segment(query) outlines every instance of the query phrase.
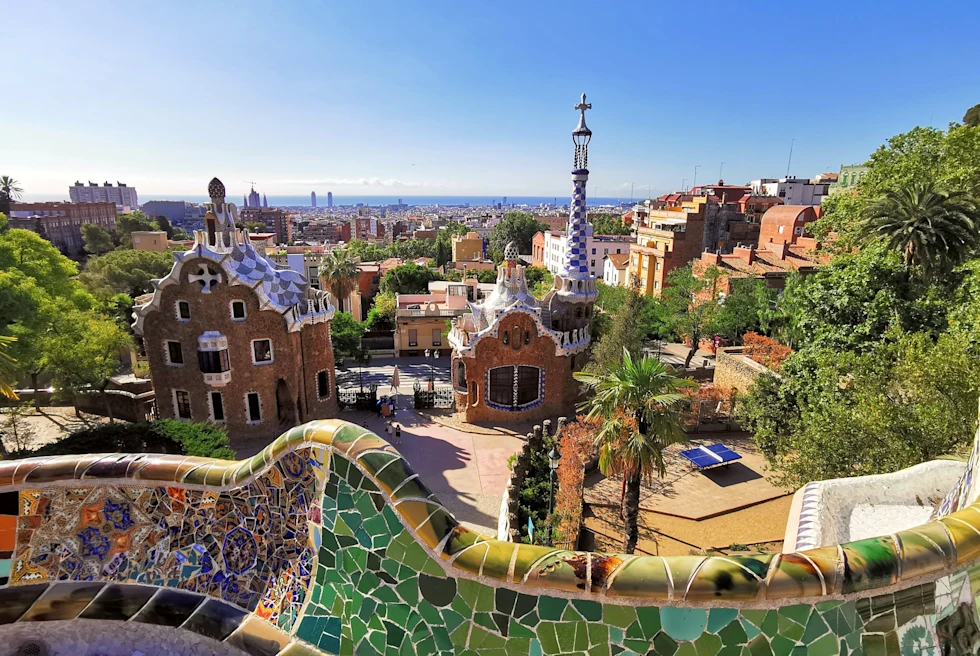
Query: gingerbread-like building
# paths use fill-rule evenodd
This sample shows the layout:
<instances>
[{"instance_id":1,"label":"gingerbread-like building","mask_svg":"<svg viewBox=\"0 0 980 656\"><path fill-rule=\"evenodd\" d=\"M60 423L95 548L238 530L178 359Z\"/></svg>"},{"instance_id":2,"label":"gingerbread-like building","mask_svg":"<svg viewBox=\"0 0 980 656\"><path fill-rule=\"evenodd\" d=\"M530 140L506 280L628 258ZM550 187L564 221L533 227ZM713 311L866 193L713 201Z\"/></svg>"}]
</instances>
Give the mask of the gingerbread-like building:
<instances>
[{"instance_id":1,"label":"gingerbread-like building","mask_svg":"<svg viewBox=\"0 0 980 656\"><path fill-rule=\"evenodd\" d=\"M216 177L209 185L210 202L205 218L205 230L196 232L192 249L175 254L175 264L166 277L153 281L154 291L136 301L134 331L142 338L156 394L159 417L190 421L211 422L227 427L233 445L243 439L273 439L291 426L313 419L334 417L337 411L333 355L329 328L335 311L329 294L311 288L305 277L288 269L281 269L252 246L246 234L235 228L239 217L235 205L225 202L225 188Z\"/></svg>"},{"instance_id":2,"label":"gingerbread-like building","mask_svg":"<svg viewBox=\"0 0 980 656\"><path fill-rule=\"evenodd\" d=\"M507 246L503 263L498 269L496 287L484 303L470 303L471 313L454 319L448 339L453 349L452 374L457 410L465 421L533 421L573 411L581 387L571 376L588 361L591 339L590 328L597 291L595 278L590 272L586 242L588 231L586 204L586 185L588 178L588 145L592 134L585 123L585 111L591 108L583 94L581 103L575 107L582 113L573 135L575 149L572 202L567 227L568 236L562 271L555 276L554 286L540 302L528 290L523 266L514 243Z\"/></svg>"}]
</instances>

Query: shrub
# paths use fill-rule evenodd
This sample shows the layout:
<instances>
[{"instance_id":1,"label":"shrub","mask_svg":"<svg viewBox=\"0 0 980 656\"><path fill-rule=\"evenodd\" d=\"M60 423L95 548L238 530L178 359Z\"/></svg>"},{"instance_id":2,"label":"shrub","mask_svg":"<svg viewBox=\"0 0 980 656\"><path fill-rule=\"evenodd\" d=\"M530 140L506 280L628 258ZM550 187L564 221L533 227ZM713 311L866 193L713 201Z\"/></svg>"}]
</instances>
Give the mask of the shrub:
<instances>
[{"instance_id":1,"label":"shrub","mask_svg":"<svg viewBox=\"0 0 980 656\"><path fill-rule=\"evenodd\" d=\"M168 437L181 444L185 455L217 458L222 459L236 459L235 452L230 448L227 434L223 429L213 424L182 422L171 419L163 419L153 422L157 432Z\"/></svg>"},{"instance_id":2,"label":"shrub","mask_svg":"<svg viewBox=\"0 0 980 656\"><path fill-rule=\"evenodd\" d=\"M553 545L565 549L575 549L582 519L584 476L583 455L579 449L579 442L574 435L564 434L560 440L560 459L556 474L556 493L553 520Z\"/></svg>"},{"instance_id":3,"label":"shrub","mask_svg":"<svg viewBox=\"0 0 980 656\"><path fill-rule=\"evenodd\" d=\"M748 332L743 335L744 352L749 358L775 371L781 371L782 363L793 353L792 349L769 337L764 336L754 332Z\"/></svg>"},{"instance_id":4,"label":"shrub","mask_svg":"<svg viewBox=\"0 0 980 656\"><path fill-rule=\"evenodd\" d=\"M62 439L33 451L26 450L10 453L9 458L100 453L160 453L210 457L224 459L235 459L235 452L230 448L227 435L222 429L210 424L182 422L164 419L151 423L124 424L120 423L99 425L74 432Z\"/></svg>"}]
</instances>

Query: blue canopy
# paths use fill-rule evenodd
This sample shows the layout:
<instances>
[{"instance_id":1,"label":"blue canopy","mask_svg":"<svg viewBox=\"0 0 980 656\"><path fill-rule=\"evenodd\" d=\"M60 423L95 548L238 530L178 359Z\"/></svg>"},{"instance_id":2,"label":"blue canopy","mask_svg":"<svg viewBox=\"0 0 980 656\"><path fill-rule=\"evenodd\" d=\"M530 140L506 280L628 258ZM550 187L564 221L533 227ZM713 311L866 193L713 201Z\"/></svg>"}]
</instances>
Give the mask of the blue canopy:
<instances>
[{"instance_id":1,"label":"blue canopy","mask_svg":"<svg viewBox=\"0 0 980 656\"><path fill-rule=\"evenodd\" d=\"M722 444L715 444L707 446L701 446L681 452L681 455L690 461L700 470L720 465L726 465L735 460L741 459L740 455Z\"/></svg>"}]
</instances>

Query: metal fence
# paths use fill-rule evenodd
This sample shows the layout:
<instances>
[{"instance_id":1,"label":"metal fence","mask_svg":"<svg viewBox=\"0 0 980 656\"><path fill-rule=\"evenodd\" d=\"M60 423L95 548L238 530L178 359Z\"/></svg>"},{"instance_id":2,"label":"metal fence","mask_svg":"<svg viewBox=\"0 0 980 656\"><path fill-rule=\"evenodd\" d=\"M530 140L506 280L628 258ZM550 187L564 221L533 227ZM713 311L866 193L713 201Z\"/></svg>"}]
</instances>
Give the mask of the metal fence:
<instances>
[{"instance_id":1,"label":"metal fence","mask_svg":"<svg viewBox=\"0 0 980 656\"><path fill-rule=\"evenodd\" d=\"M432 390L423 389L420 383L415 382L414 387L413 401L415 409L438 408L449 408L451 409L455 407L455 397L451 387L436 388Z\"/></svg>"},{"instance_id":2,"label":"metal fence","mask_svg":"<svg viewBox=\"0 0 980 656\"><path fill-rule=\"evenodd\" d=\"M359 410L367 410L378 411L377 385L373 384L366 388L337 388L337 398L340 409L351 408Z\"/></svg>"}]
</instances>

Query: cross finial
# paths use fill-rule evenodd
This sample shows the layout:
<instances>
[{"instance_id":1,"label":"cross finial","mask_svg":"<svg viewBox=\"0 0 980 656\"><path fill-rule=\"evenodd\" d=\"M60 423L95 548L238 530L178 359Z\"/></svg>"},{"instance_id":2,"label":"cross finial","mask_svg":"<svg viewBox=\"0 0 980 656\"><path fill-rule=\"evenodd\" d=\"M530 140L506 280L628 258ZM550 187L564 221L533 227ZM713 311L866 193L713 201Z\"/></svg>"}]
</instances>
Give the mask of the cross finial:
<instances>
[{"instance_id":1,"label":"cross finial","mask_svg":"<svg viewBox=\"0 0 980 656\"><path fill-rule=\"evenodd\" d=\"M592 108L591 103L586 103L586 95L584 92L581 97L581 102L573 108L580 110L582 115L582 119L584 122L585 111Z\"/></svg>"}]
</instances>

